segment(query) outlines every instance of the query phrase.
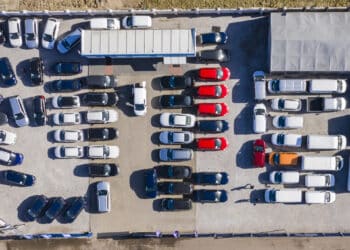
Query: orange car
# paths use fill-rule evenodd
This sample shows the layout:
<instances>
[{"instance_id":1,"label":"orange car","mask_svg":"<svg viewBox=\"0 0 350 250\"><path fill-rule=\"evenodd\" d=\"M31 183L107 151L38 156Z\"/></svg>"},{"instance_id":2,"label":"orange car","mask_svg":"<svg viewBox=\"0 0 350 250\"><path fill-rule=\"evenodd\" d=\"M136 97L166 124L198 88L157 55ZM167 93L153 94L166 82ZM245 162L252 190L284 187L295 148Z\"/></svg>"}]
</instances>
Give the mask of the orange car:
<instances>
[{"instance_id":1,"label":"orange car","mask_svg":"<svg viewBox=\"0 0 350 250\"><path fill-rule=\"evenodd\" d=\"M285 152L271 152L269 155L269 164L273 166L296 166L298 163L298 158L299 158L297 153Z\"/></svg>"}]
</instances>

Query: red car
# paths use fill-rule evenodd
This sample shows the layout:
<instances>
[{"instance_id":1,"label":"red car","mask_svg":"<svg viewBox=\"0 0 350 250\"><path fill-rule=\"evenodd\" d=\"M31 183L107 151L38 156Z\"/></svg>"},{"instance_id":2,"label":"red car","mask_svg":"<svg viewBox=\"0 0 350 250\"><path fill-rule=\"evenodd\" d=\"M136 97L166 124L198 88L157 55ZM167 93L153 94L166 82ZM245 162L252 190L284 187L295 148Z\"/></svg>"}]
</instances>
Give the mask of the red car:
<instances>
[{"instance_id":1,"label":"red car","mask_svg":"<svg viewBox=\"0 0 350 250\"><path fill-rule=\"evenodd\" d=\"M207 151L215 151L224 150L228 147L228 143L226 138L224 137L221 137L217 138L200 138L196 140L197 148L198 150Z\"/></svg>"},{"instance_id":2,"label":"red car","mask_svg":"<svg viewBox=\"0 0 350 250\"><path fill-rule=\"evenodd\" d=\"M266 144L264 140L260 139L256 140L255 139L253 146L253 162L254 166L259 167L264 167L265 165L265 154Z\"/></svg>"},{"instance_id":3,"label":"red car","mask_svg":"<svg viewBox=\"0 0 350 250\"><path fill-rule=\"evenodd\" d=\"M199 69L198 75L200 80L219 81L224 81L229 79L230 77L230 70L226 67L219 67L217 68L203 68Z\"/></svg>"},{"instance_id":4,"label":"red car","mask_svg":"<svg viewBox=\"0 0 350 250\"><path fill-rule=\"evenodd\" d=\"M222 84L220 85L205 85L197 87L197 97L202 98L221 98L226 97L229 91L226 85Z\"/></svg>"},{"instance_id":5,"label":"red car","mask_svg":"<svg viewBox=\"0 0 350 250\"><path fill-rule=\"evenodd\" d=\"M211 116L223 116L227 114L229 110L229 107L224 103L201 103L197 105L197 111L198 115Z\"/></svg>"}]
</instances>

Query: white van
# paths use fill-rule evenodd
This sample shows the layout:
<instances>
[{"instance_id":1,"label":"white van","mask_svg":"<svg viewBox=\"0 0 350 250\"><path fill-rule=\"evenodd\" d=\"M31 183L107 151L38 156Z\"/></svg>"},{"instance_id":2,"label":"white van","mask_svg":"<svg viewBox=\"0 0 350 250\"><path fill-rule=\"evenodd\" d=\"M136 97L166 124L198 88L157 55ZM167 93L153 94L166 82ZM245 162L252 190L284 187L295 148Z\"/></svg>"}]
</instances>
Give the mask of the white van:
<instances>
[{"instance_id":1,"label":"white van","mask_svg":"<svg viewBox=\"0 0 350 250\"><path fill-rule=\"evenodd\" d=\"M314 79L309 81L309 92L312 93L318 94L331 93L335 93L340 94L345 93L347 88L347 84L346 80L325 79L324 79Z\"/></svg>"},{"instance_id":2,"label":"white van","mask_svg":"<svg viewBox=\"0 0 350 250\"><path fill-rule=\"evenodd\" d=\"M120 29L120 23L119 19L115 18L92 18L94 19L90 19L90 29L106 29L111 30L116 29Z\"/></svg>"},{"instance_id":3,"label":"white van","mask_svg":"<svg viewBox=\"0 0 350 250\"><path fill-rule=\"evenodd\" d=\"M265 191L265 202L270 203L301 203L302 201L302 190L294 189L286 189L280 190L272 189L268 189L266 190Z\"/></svg>"},{"instance_id":4,"label":"white van","mask_svg":"<svg viewBox=\"0 0 350 250\"><path fill-rule=\"evenodd\" d=\"M346 148L347 144L347 140L345 136L343 135L308 135L307 138L307 149L312 150L342 150Z\"/></svg>"},{"instance_id":5,"label":"white van","mask_svg":"<svg viewBox=\"0 0 350 250\"><path fill-rule=\"evenodd\" d=\"M265 75L263 71L255 71L253 75L254 84L255 94L255 99L258 100L264 100L266 97L266 88Z\"/></svg>"},{"instance_id":6,"label":"white van","mask_svg":"<svg viewBox=\"0 0 350 250\"><path fill-rule=\"evenodd\" d=\"M311 174L305 176L305 186L308 187L333 187L335 184L335 178L333 174Z\"/></svg>"},{"instance_id":7,"label":"white van","mask_svg":"<svg viewBox=\"0 0 350 250\"><path fill-rule=\"evenodd\" d=\"M301 156L301 170L306 171L339 171L343 168L344 162L344 160L342 156Z\"/></svg>"},{"instance_id":8,"label":"white van","mask_svg":"<svg viewBox=\"0 0 350 250\"><path fill-rule=\"evenodd\" d=\"M152 26L152 18L149 16L127 16L123 18L122 23L123 27L126 29L136 28L137 29L151 28Z\"/></svg>"},{"instance_id":9,"label":"white van","mask_svg":"<svg viewBox=\"0 0 350 250\"><path fill-rule=\"evenodd\" d=\"M330 191L306 191L305 194L305 202L308 204L324 204L333 203L336 199L336 195L334 192Z\"/></svg>"}]
</instances>

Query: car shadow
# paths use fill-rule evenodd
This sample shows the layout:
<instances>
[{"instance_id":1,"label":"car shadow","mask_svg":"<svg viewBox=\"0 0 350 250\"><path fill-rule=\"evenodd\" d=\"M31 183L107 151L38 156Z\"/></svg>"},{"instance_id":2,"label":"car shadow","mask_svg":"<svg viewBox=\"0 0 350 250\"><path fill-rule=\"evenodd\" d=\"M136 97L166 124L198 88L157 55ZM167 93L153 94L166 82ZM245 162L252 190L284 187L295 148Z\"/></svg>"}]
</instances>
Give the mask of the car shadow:
<instances>
[{"instance_id":1,"label":"car shadow","mask_svg":"<svg viewBox=\"0 0 350 250\"><path fill-rule=\"evenodd\" d=\"M73 172L75 176L82 177L89 177L88 164L80 164L82 165L78 165L74 168Z\"/></svg>"},{"instance_id":2,"label":"car shadow","mask_svg":"<svg viewBox=\"0 0 350 250\"><path fill-rule=\"evenodd\" d=\"M159 136L161 132L156 132L152 134L151 137L151 142L155 145L159 146L160 145Z\"/></svg>"},{"instance_id":3,"label":"car shadow","mask_svg":"<svg viewBox=\"0 0 350 250\"><path fill-rule=\"evenodd\" d=\"M160 119L161 114L156 114L152 116L151 119L151 125L156 128L161 128Z\"/></svg>"},{"instance_id":4,"label":"car shadow","mask_svg":"<svg viewBox=\"0 0 350 250\"><path fill-rule=\"evenodd\" d=\"M266 204L264 196L265 192L265 189L256 189L250 192L249 202L253 204L254 206L258 204Z\"/></svg>"},{"instance_id":5,"label":"car shadow","mask_svg":"<svg viewBox=\"0 0 350 250\"><path fill-rule=\"evenodd\" d=\"M55 143L56 142L54 138L54 134L56 130L52 130L52 131L47 132L47 141L53 143Z\"/></svg>"},{"instance_id":6,"label":"car shadow","mask_svg":"<svg viewBox=\"0 0 350 250\"><path fill-rule=\"evenodd\" d=\"M254 141L246 141L248 142L244 142L238 151L236 155L236 165L239 167L244 169L249 168L254 168L253 163L252 154L253 156L253 145Z\"/></svg>"},{"instance_id":7,"label":"car shadow","mask_svg":"<svg viewBox=\"0 0 350 250\"><path fill-rule=\"evenodd\" d=\"M161 91L162 90L160 86L161 81L161 77L157 77L153 78L151 82L151 86L153 90Z\"/></svg>"},{"instance_id":8,"label":"car shadow","mask_svg":"<svg viewBox=\"0 0 350 250\"><path fill-rule=\"evenodd\" d=\"M118 95L119 99L117 105L116 105L125 115L130 117L135 116L134 113L132 101L132 85L126 85L124 86L116 87L115 89Z\"/></svg>"},{"instance_id":9,"label":"car shadow","mask_svg":"<svg viewBox=\"0 0 350 250\"><path fill-rule=\"evenodd\" d=\"M97 193L97 183L99 182L94 182L89 184L87 191L85 195L86 199L86 205L85 210L86 212L94 214L98 213L97 200L96 191Z\"/></svg>"},{"instance_id":10,"label":"car shadow","mask_svg":"<svg viewBox=\"0 0 350 250\"><path fill-rule=\"evenodd\" d=\"M152 150L151 154L151 158L153 162L159 163L160 162L159 157L159 150L161 149L156 149Z\"/></svg>"},{"instance_id":11,"label":"car shadow","mask_svg":"<svg viewBox=\"0 0 350 250\"><path fill-rule=\"evenodd\" d=\"M266 185L267 188L269 184L271 184L269 180L270 171L265 171L267 172L260 173L258 176L258 181L262 184Z\"/></svg>"},{"instance_id":12,"label":"car shadow","mask_svg":"<svg viewBox=\"0 0 350 250\"><path fill-rule=\"evenodd\" d=\"M234 134L244 135L247 134L252 134L253 132L253 128L252 130L253 125L252 112L252 105L247 104L235 118L234 121Z\"/></svg>"},{"instance_id":13,"label":"car shadow","mask_svg":"<svg viewBox=\"0 0 350 250\"><path fill-rule=\"evenodd\" d=\"M47 154L50 159L54 160L58 159L55 157L55 153L54 152L56 147L52 147L48 149Z\"/></svg>"},{"instance_id":14,"label":"car shadow","mask_svg":"<svg viewBox=\"0 0 350 250\"><path fill-rule=\"evenodd\" d=\"M159 212L163 211L161 209L161 200L163 199L155 199L152 204L153 210Z\"/></svg>"},{"instance_id":15,"label":"car shadow","mask_svg":"<svg viewBox=\"0 0 350 250\"><path fill-rule=\"evenodd\" d=\"M160 100L161 96L155 96L157 97L153 97L151 101L151 105L153 109L157 109L161 110L162 108L162 106L160 104Z\"/></svg>"},{"instance_id":16,"label":"car shadow","mask_svg":"<svg viewBox=\"0 0 350 250\"><path fill-rule=\"evenodd\" d=\"M28 216L27 211L36 199L37 197L38 199L39 195L33 195L29 197L28 197L21 202L17 208L17 216L20 221L26 222L30 222L35 220L32 219Z\"/></svg>"},{"instance_id":17,"label":"car shadow","mask_svg":"<svg viewBox=\"0 0 350 250\"><path fill-rule=\"evenodd\" d=\"M147 197L145 190L145 178L144 176L147 170L145 169L141 169L143 170L138 170L133 172L130 176L129 181L130 188L134 191L137 197L141 199L149 199L149 197Z\"/></svg>"},{"instance_id":18,"label":"car shadow","mask_svg":"<svg viewBox=\"0 0 350 250\"><path fill-rule=\"evenodd\" d=\"M34 87L36 86L32 84L30 78L30 59L26 60L24 60L20 62L16 65L16 74L20 79L24 86L29 87Z\"/></svg>"}]
</instances>

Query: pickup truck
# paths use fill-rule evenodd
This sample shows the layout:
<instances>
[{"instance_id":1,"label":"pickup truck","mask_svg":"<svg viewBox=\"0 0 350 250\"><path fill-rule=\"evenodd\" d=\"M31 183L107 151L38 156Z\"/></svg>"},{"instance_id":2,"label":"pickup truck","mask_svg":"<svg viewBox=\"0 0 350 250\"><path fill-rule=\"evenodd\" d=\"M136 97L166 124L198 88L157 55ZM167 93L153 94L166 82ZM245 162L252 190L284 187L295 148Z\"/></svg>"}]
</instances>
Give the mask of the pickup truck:
<instances>
[{"instance_id":1,"label":"pickup truck","mask_svg":"<svg viewBox=\"0 0 350 250\"><path fill-rule=\"evenodd\" d=\"M311 97L307 99L307 112L324 112L341 111L345 109L346 107L346 102L345 98L341 97L336 98L320 97Z\"/></svg>"}]
</instances>

